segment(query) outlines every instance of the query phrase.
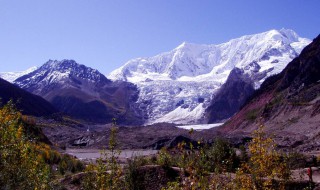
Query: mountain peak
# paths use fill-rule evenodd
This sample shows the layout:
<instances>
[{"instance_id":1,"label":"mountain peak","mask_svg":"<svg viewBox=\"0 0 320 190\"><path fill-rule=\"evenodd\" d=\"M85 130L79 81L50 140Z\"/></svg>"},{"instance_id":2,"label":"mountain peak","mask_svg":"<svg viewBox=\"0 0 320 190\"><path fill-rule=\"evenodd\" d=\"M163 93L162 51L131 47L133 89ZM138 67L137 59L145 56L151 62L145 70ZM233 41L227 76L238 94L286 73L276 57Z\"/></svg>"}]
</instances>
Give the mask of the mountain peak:
<instances>
[{"instance_id":1,"label":"mountain peak","mask_svg":"<svg viewBox=\"0 0 320 190\"><path fill-rule=\"evenodd\" d=\"M188 48L186 47L194 46L198 46L198 44L190 43L185 41L183 42L176 48L174 49Z\"/></svg>"},{"instance_id":2,"label":"mountain peak","mask_svg":"<svg viewBox=\"0 0 320 190\"><path fill-rule=\"evenodd\" d=\"M266 32L265 34L265 38L271 40L276 41L280 41L286 44L290 44L295 42L299 42L300 38L297 33L290 29L287 29L283 28L279 30L274 29Z\"/></svg>"},{"instance_id":3,"label":"mountain peak","mask_svg":"<svg viewBox=\"0 0 320 190\"><path fill-rule=\"evenodd\" d=\"M74 68L83 66L85 67L84 65L78 64L75 60L69 59L64 59L60 61L56 60L51 60L51 59L45 63L42 67L42 68L58 70L61 69L74 69Z\"/></svg>"},{"instance_id":4,"label":"mountain peak","mask_svg":"<svg viewBox=\"0 0 320 190\"><path fill-rule=\"evenodd\" d=\"M184 47L188 45L189 44L185 41L181 43L176 49L184 48Z\"/></svg>"},{"instance_id":5,"label":"mountain peak","mask_svg":"<svg viewBox=\"0 0 320 190\"><path fill-rule=\"evenodd\" d=\"M64 73L66 77L67 76L74 76L94 81L98 81L102 78L105 78L100 72L95 69L93 69L84 65L78 63L74 60L70 59L64 59L60 61L56 60L51 60L47 61L44 65L40 67L40 69L45 70L50 70L51 72L55 72Z\"/></svg>"},{"instance_id":6,"label":"mountain peak","mask_svg":"<svg viewBox=\"0 0 320 190\"><path fill-rule=\"evenodd\" d=\"M209 45L198 44L186 42L183 42L183 43L179 45L179 46L172 50L172 52L179 53L183 53L188 52L192 54L196 53L199 49L201 49L206 46L207 46Z\"/></svg>"},{"instance_id":7,"label":"mountain peak","mask_svg":"<svg viewBox=\"0 0 320 190\"><path fill-rule=\"evenodd\" d=\"M95 69L90 68L80 64L73 60L64 59L60 61L56 60L50 60L40 67L34 71L28 74L18 78L14 82L20 87L25 89L38 87L43 85L46 86L61 84L60 85L67 83L72 86L76 87L84 82L86 83L103 84L111 82L105 76Z\"/></svg>"}]
</instances>

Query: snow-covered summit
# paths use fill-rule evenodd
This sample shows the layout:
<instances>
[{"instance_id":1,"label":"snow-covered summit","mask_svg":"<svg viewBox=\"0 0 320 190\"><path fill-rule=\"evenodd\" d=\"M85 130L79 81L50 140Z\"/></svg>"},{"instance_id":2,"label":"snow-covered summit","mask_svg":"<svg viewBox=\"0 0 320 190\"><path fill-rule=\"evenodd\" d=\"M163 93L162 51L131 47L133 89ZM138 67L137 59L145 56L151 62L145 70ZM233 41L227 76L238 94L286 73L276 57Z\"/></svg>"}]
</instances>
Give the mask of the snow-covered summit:
<instances>
[{"instance_id":1,"label":"snow-covered summit","mask_svg":"<svg viewBox=\"0 0 320 190\"><path fill-rule=\"evenodd\" d=\"M6 80L7 81L11 82L11 83L18 78L22 76L30 73L37 69L39 67L33 66L35 67L32 67L24 71L10 72L2 72L0 73L0 77Z\"/></svg>"},{"instance_id":2,"label":"snow-covered summit","mask_svg":"<svg viewBox=\"0 0 320 190\"><path fill-rule=\"evenodd\" d=\"M233 39L225 43L214 45L194 44L185 42L180 45L171 51L147 58L137 58L129 61L121 67L110 73L109 78L113 80L123 80L136 83L148 80L166 80L189 81L202 81L213 80L223 82L225 81L229 73L234 67L243 68L254 61L260 63L261 71L273 68L269 75L280 72L289 61L300 53L303 47L312 42L308 39L299 37L293 30L285 29L279 30L271 30L263 33L243 36L237 39Z\"/></svg>"},{"instance_id":3,"label":"snow-covered summit","mask_svg":"<svg viewBox=\"0 0 320 190\"><path fill-rule=\"evenodd\" d=\"M145 111L144 115L148 123L164 122L183 123L198 123L204 121L203 115L204 111L209 105L212 99L221 86L227 79L232 69L236 67L242 69L247 76L252 80L255 88L259 88L261 84L267 77L281 72L286 65L294 58L299 55L302 49L311 42L311 40L299 37L293 30L288 29L272 30L257 34L243 36L239 38L233 39L225 43L208 45L202 44L196 44L184 42L173 50L151 57L131 59L121 67L111 72L108 78L115 80L119 80L128 81L134 83L138 86L140 92L138 100L141 109Z\"/></svg>"},{"instance_id":4,"label":"snow-covered summit","mask_svg":"<svg viewBox=\"0 0 320 190\"><path fill-rule=\"evenodd\" d=\"M16 84L20 87L26 89L35 88L39 89L43 89L43 87L55 85L59 84L60 85L79 86L84 82L89 83L87 82L95 83L106 82L110 82L105 76L95 69L79 64L73 60L69 60L65 59L60 61L56 60L50 60L40 67L32 72L31 72L16 79L14 82Z\"/></svg>"},{"instance_id":5,"label":"snow-covered summit","mask_svg":"<svg viewBox=\"0 0 320 190\"><path fill-rule=\"evenodd\" d=\"M56 60L50 60L38 69L40 70L54 72L58 73L61 77L66 76L74 76L88 80L98 82L101 80L105 80L105 77L97 70L78 63L76 62L77 61L64 59L65 60L60 61ZM59 76L55 76L58 77L60 77Z\"/></svg>"}]
</instances>

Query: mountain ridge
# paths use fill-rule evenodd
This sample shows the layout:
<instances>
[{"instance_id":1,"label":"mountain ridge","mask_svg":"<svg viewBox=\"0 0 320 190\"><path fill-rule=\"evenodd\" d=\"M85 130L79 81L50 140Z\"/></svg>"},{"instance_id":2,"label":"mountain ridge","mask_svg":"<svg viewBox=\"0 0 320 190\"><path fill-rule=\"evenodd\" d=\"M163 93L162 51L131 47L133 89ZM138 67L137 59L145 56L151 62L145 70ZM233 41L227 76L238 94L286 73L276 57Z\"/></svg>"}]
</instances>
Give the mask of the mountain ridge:
<instances>
[{"instance_id":1,"label":"mountain ridge","mask_svg":"<svg viewBox=\"0 0 320 190\"><path fill-rule=\"evenodd\" d=\"M233 39L225 43L214 45L216 44L196 44L184 42L180 45L171 51L162 53L152 57L146 58L137 58L130 60L118 69L115 70L107 77L113 80L127 80L131 82L138 82L149 77L152 81L154 77L157 79L170 80L193 81L191 77L199 77L194 80L201 79L200 75L206 79L211 78L204 75L208 74L212 74L216 72L221 72L221 68L213 68L214 66L227 67L230 71L235 66L240 68L244 65L263 57L266 59L271 54L276 55L282 52L276 51L269 47L282 47L283 45L291 51L293 50L296 52L290 52L292 57L300 53L302 47L311 42L310 40L298 36L294 31L285 29L280 30L272 30L262 33L243 36L239 38ZM260 55L246 55L248 51L256 47L272 50L268 52L260 51L261 52L254 51ZM138 77L134 78L134 74L140 74L142 78L140 80ZM176 76L174 74L179 67L180 71ZM271 46L263 48L263 43L268 43L264 46ZM163 76L154 76L156 74L163 74ZM236 56L243 57L242 59L238 59ZM238 62L237 64L233 63L229 64L229 62ZM150 73L150 76L142 76L144 75ZM293 47L287 47L293 43ZM188 73L186 69L192 70ZM231 55L226 58L226 54ZM220 51L227 51L224 53ZM221 58L220 64L218 63Z\"/></svg>"},{"instance_id":2,"label":"mountain ridge","mask_svg":"<svg viewBox=\"0 0 320 190\"><path fill-rule=\"evenodd\" d=\"M252 81L255 89L259 88L262 82L268 77L278 73L294 58L299 54L303 47L310 43L308 39L299 37L294 31L286 29L272 30L257 34L243 36L218 45L208 45L187 43L183 43L171 51L162 53L152 57L146 58L138 58L130 60L122 66L112 72L108 77L113 80L117 80L128 81L136 84L140 92L138 102L141 107L146 110L143 114L148 123L169 122L185 124L202 123L206 122L205 111L222 85L226 82L231 70L236 67L242 70ZM204 100L198 103L198 99Z\"/></svg>"},{"instance_id":3,"label":"mountain ridge","mask_svg":"<svg viewBox=\"0 0 320 190\"><path fill-rule=\"evenodd\" d=\"M123 112L123 105L148 124L163 122L169 122L183 124L206 123L205 111L214 100L216 94L227 80L228 76L234 68L239 68L250 80L255 89L259 88L262 82L268 77L281 72L288 62L298 55L303 47L309 43L308 39L299 37L294 31L286 29L280 30L272 30L257 34L243 36L218 45L212 45L194 44L185 42L171 51L162 53L151 58L137 58L129 61L124 65L110 74L108 78L98 71L76 63L74 60L66 60L58 61L50 60L38 69L15 80L15 84L35 94L40 95L49 101L58 104L58 108L68 112L68 107L64 104L74 102L70 106L76 113L78 109L74 105L82 105L88 109L85 105L90 104L95 105L98 99L99 105L107 113L106 107L112 107L113 112ZM127 83L122 86L120 91L129 91L133 98L127 97L124 104L112 94L118 87L109 78L118 83ZM129 101L134 108L130 108ZM134 87L129 87L132 82ZM222 120L227 118L219 118Z\"/></svg>"}]
</instances>

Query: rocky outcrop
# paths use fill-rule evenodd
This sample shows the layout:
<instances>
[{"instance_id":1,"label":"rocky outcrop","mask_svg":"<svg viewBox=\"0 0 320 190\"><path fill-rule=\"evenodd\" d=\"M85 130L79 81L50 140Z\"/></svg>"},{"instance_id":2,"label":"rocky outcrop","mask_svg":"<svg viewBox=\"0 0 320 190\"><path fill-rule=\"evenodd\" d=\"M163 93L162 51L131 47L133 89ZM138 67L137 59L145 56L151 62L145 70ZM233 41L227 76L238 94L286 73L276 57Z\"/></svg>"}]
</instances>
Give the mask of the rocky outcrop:
<instances>
[{"instance_id":1,"label":"rocky outcrop","mask_svg":"<svg viewBox=\"0 0 320 190\"><path fill-rule=\"evenodd\" d=\"M208 121L208 123L215 123L220 122L229 118L236 113L245 102L254 92L253 83L249 77L244 73L244 70L238 68L234 68L231 72L225 84L221 88L212 101L210 106L206 109L206 113Z\"/></svg>"}]
</instances>

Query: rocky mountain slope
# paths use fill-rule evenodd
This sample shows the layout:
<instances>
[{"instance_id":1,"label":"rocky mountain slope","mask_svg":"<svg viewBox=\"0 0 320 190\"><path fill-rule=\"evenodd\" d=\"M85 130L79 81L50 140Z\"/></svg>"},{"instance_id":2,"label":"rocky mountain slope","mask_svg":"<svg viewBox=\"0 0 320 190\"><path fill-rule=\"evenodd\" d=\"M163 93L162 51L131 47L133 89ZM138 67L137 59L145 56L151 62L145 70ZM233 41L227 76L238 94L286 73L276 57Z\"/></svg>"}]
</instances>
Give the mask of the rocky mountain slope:
<instances>
[{"instance_id":1,"label":"rocky mountain slope","mask_svg":"<svg viewBox=\"0 0 320 190\"><path fill-rule=\"evenodd\" d=\"M30 93L0 78L0 103L2 104L6 104L10 99L14 102L16 106L22 113L26 115L41 116L47 116L57 112L57 110L48 102L44 99L39 96Z\"/></svg>"},{"instance_id":2,"label":"rocky mountain slope","mask_svg":"<svg viewBox=\"0 0 320 190\"><path fill-rule=\"evenodd\" d=\"M311 42L310 40L300 37L292 30L280 29L282 30L272 30L259 34L249 35L234 39L222 44L214 45L204 45L184 43L171 51L147 58L138 58L129 61L124 65L110 74L109 78L113 80L129 81L137 85L140 91L139 98L137 102L142 110L146 110L143 114L148 123L166 122L183 123L199 123L206 121L204 113L206 109L210 104L212 97L226 81L232 69L235 67L239 68L251 78L254 88L258 88L263 81L268 77L278 73L294 58L299 55L301 49Z\"/></svg>"},{"instance_id":3,"label":"rocky mountain slope","mask_svg":"<svg viewBox=\"0 0 320 190\"><path fill-rule=\"evenodd\" d=\"M111 122L113 118L118 118L119 122L139 122L138 114L136 114L134 106L138 93L136 87L132 84L125 82L113 82L108 79L102 74L96 70L79 64L72 60L64 60L60 61L54 60L49 60L48 62L34 71L15 80L14 83L20 87L34 94L41 96L50 102L60 111L76 118L91 122L106 123Z\"/></svg>"},{"instance_id":4,"label":"rocky mountain slope","mask_svg":"<svg viewBox=\"0 0 320 190\"><path fill-rule=\"evenodd\" d=\"M253 82L249 76L241 69L235 67L231 72L226 82L222 86L213 99L210 105L206 110L206 116L208 120L208 123L215 123L220 122L229 118L239 110L240 108L253 93L254 91Z\"/></svg>"},{"instance_id":5,"label":"rocky mountain slope","mask_svg":"<svg viewBox=\"0 0 320 190\"><path fill-rule=\"evenodd\" d=\"M313 150L320 149L320 60L320 35L316 39L301 52L300 56L291 61L282 72L265 80L260 89L255 92L251 100L233 117L229 120L221 130L225 132L236 134L250 132L255 129L261 124L266 125L266 130L278 135L279 145L294 147L298 146L304 151L311 149Z\"/></svg>"}]
</instances>

